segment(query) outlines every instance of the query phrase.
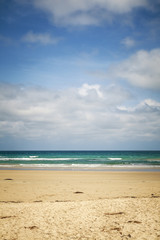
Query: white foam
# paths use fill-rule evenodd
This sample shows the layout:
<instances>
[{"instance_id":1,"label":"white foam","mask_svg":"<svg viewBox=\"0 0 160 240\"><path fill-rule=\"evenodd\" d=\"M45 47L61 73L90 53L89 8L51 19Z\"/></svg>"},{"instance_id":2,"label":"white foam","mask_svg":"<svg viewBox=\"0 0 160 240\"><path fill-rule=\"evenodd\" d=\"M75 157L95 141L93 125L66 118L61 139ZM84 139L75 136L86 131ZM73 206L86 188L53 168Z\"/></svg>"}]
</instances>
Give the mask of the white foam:
<instances>
[{"instance_id":1,"label":"white foam","mask_svg":"<svg viewBox=\"0 0 160 240\"><path fill-rule=\"evenodd\" d=\"M19 161L25 160L23 161L31 160L31 158L1 158L0 161L13 161L11 160L16 161L18 160Z\"/></svg>"},{"instance_id":2,"label":"white foam","mask_svg":"<svg viewBox=\"0 0 160 240\"><path fill-rule=\"evenodd\" d=\"M124 169L122 168L127 169L139 169L144 168L142 169L155 168L160 168L160 166L158 165L133 165L135 164L129 165L118 165L94 164L23 164L7 165L3 164L5 165L0 165L0 168L20 168L25 169L32 168L55 169L75 169L99 169L103 170L108 169L117 169L115 168Z\"/></svg>"},{"instance_id":3,"label":"white foam","mask_svg":"<svg viewBox=\"0 0 160 240\"><path fill-rule=\"evenodd\" d=\"M110 160L122 160L122 158L107 158Z\"/></svg>"},{"instance_id":4,"label":"white foam","mask_svg":"<svg viewBox=\"0 0 160 240\"><path fill-rule=\"evenodd\" d=\"M18 166L24 167L26 168L30 167L43 168L95 168L102 167L102 168L106 166L107 165L99 164L18 164L20 165L15 165ZM4 164L3 166L5 166Z\"/></svg>"},{"instance_id":5,"label":"white foam","mask_svg":"<svg viewBox=\"0 0 160 240\"><path fill-rule=\"evenodd\" d=\"M149 162L160 162L160 159L148 159L150 160L146 160Z\"/></svg>"},{"instance_id":6,"label":"white foam","mask_svg":"<svg viewBox=\"0 0 160 240\"><path fill-rule=\"evenodd\" d=\"M1 158L0 161L13 161L11 160L16 161L23 161L21 160L26 161L34 160L41 161L65 161L72 160L70 161L75 160L79 160L79 158L38 158L38 156L31 156L28 158L29 157L21 158Z\"/></svg>"}]
</instances>

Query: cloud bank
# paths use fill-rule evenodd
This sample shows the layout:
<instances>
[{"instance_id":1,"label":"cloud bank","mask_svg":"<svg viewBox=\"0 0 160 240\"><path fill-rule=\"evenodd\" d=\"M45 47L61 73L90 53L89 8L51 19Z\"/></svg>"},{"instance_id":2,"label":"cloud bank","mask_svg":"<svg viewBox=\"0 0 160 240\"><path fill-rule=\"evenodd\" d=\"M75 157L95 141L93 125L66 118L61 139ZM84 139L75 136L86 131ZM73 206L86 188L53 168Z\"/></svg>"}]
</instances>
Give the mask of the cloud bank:
<instances>
[{"instance_id":1,"label":"cloud bank","mask_svg":"<svg viewBox=\"0 0 160 240\"><path fill-rule=\"evenodd\" d=\"M47 139L51 142L62 141L68 139L73 144L77 141L82 144L92 143L99 141L106 143L108 142L125 141L129 141L137 139L144 139L150 141L159 139L160 129L159 123L160 111L160 102L158 102L153 99L146 99L131 108L126 107L125 104L131 97L127 91L121 87L113 85L103 88L99 84L93 85L85 84L78 88L73 88L63 91L57 91L40 88L26 88L17 85L1 84L0 91L0 99L1 103L0 108L0 138L9 137L32 140L43 139Z\"/></svg>"}]
</instances>

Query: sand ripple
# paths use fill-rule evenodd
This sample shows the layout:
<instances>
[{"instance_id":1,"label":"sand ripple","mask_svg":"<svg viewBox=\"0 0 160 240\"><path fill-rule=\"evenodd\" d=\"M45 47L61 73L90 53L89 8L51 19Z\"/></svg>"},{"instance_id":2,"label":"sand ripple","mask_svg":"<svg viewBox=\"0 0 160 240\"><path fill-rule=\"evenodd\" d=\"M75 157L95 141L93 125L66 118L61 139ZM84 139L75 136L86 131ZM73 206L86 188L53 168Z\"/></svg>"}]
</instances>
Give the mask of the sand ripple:
<instances>
[{"instance_id":1,"label":"sand ripple","mask_svg":"<svg viewBox=\"0 0 160 240\"><path fill-rule=\"evenodd\" d=\"M21 203L0 203L0 240L45 240L47 239L54 240L60 239L63 240L106 240L132 239L137 240L156 240L160 239L160 198L119 198L117 199L110 199L75 202L43 202Z\"/></svg>"}]
</instances>

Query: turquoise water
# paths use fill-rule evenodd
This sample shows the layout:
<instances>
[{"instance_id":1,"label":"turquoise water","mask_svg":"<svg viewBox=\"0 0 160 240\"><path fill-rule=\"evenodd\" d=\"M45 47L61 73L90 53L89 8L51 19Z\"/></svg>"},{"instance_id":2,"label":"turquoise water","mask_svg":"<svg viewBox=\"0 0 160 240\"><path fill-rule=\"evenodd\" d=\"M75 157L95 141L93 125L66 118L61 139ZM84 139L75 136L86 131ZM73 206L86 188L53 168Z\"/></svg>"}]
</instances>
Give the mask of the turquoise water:
<instances>
[{"instance_id":1,"label":"turquoise water","mask_svg":"<svg viewBox=\"0 0 160 240\"><path fill-rule=\"evenodd\" d=\"M160 167L160 151L0 151L0 167L11 168L19 167L24 168L57 168L61 168L65 169L72 168L82 168L80 169L87 168L92 169L97 168L101 168L101 169L109 167L143 167L147 168L156 167Z\"/></svg>"}]
</instances>

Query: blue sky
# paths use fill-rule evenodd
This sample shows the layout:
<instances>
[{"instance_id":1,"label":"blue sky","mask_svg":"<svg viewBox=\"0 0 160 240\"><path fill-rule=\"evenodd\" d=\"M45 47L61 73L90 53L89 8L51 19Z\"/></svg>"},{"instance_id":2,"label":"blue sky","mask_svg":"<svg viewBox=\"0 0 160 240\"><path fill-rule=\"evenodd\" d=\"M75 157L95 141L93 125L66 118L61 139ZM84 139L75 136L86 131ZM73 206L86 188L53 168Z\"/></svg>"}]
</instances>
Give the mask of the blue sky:
<instances>
[{"instance_id":1,"label":"blue sky","mask_svg":"<svg viewBox=\"0 0 160 240\"><path fill-rule=\"evenodd\" d=\"M96 150L143 149L160 150L160 40L160 1L138 0L38 0L0 0L0 150L44 149L51 150L87 149Z\"/></svg>"}]
</instances>

